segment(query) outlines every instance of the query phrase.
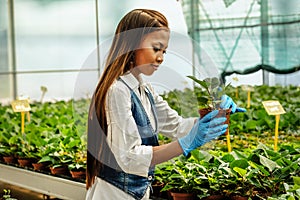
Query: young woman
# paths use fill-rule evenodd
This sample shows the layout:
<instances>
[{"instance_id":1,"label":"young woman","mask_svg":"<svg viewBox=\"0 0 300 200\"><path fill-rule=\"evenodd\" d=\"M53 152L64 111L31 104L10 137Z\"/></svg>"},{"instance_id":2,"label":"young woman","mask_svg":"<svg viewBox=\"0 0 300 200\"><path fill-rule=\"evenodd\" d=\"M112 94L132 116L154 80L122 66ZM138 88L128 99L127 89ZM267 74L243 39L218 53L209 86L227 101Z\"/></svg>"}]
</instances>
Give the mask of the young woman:
<instances>
[{"instance_id":1,"label":"young woman","mask_svg":"<svg viewBox=\"0 0 300 200\"><path fill-rule=\"evenodd\" d=\"M124 16L118 25L106 62L105 68L95 91L90 108L88 132L87 186L87 192L86 199L107 200L149 199L151 184L154 178L154 166L182 154L188 155L190 151L201 146L224 133L227 127L224 123L226 117L216 118L218 111L214 111L202 118L183 118L166 103L153 89L150 84L143 81L141 74L148 76L152 75L158 69L164 58L168 44L170 32L166 18L157 11L145 9L135 9ZM237 107L230 97L223 96L222 108L232 107L232 112L244 110ZM174 139L171 143L159 146L157 136L158 132Z\"/></svg>"}]
</instances>

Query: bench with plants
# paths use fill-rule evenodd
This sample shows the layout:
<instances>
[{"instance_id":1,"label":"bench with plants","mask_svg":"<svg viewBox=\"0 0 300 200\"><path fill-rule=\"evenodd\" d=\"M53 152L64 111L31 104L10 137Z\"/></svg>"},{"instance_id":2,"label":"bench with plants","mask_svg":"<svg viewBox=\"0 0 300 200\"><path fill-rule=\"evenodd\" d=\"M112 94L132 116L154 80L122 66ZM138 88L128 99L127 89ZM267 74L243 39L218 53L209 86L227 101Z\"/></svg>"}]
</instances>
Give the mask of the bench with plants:
<instances>
[{"instance_id":1,"label":"bench with plants","mask_svg":"<svg viewBox=\"0 0 300 200\"><path fill-rule=\"evenodd\" d=\"M258 199L299 199L300 155L300 89L295 86L282 87L278 86L263 86L254 86L254 92L252 92L251 107L244 113L236 113L230 116L230 122L229 131L232 148L232 152L228 152L225 135L193 152L191 156L187 158L182 156L157 166L156 171L156 180L153 184L153 188L159 187L156 197L163 195L165 199L169 198L168 194L171 190L182 191L186 190L193 193L195 199L206 198L211 195L222 195L222 198L233 198L239 195L247 198ZM21 133L19 113L14 113L9 105L0 105L0 160L2 164L36 172L78 181L84 183L84 175L81 174L80 178L72 178L70 170L75 171L86 170L86 125L89 100L47 102L43 103L31 102L31 121L25 121L25 134ZM181 115L185 117L192 116L199 116L198 109L198 98L207 94L200 86L193 89L174 90L161 95ZM279 126L278 151L273 151L275 118L267 114L261 102L270 99L278 100L286 110L286 114L282 115ZM240 87L235 88L230 85L226 90L227 95L233 97L235 102L242 107L246 107L247 95ZM38 164L46 163L42 168L35 168L34 164L28 165L17 163L20 158L26 158ZM63 175L51 173L50 168L58 168L63 166L69 170ZM171 139L159 135L159 143L167 143ZM8 162L3 159L9 156L13 159ZM238 98L234 98L237 88L239 92Z\"/></svg>"},{"instance_id":2,"label":"bench with plants","mask_svg":"<svg viewBox=\"0 0 300 200\"><path fill-rule=\"evenodd\" d=\"M73 105L74 101L60 101L53 103L32 103L31 121L25 123L25 132L21 134L20 127L20 122L18 114L13 112L10 106L0 106L1 117L0 156L0 162L14 166L21 167L38 172L69 178L78 181L85 182L86 158L86 121L87 117L86 112L86 107L89 103L85 100L75 102L76 104L78 113L74 113ZM76 171L79 175L76 176Z\"/></svg>"}]
</instances>

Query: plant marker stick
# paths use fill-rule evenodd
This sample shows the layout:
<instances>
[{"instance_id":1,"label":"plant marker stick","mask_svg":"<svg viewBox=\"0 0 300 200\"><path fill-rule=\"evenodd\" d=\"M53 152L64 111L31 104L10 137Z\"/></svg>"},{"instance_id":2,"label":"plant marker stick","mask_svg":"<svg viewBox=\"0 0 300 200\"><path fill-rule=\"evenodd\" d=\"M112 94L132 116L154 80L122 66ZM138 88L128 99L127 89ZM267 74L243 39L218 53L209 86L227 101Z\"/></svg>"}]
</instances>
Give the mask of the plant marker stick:
<instances>
[{"instance_id":1,"label":"plant marker stick","mask_svg":"<svg viewBox=\"0 0 300 200\"><path fill-rule=\"evenodd\" d=\"M25 112L21 112L21 132L24 133L24 126L25 116Z\"/></svg>"},{"instance_id":2,"label":"plant marker stick","mask_svg":"<svg viewBox=\"0 0 300 200\"><path fill-rule=\"evenodd\" d=\"M21 132L24 133L25 119L25 113L27 113L28 121L30 121L30 115L29 111L31 110L30 103L29 105L28 99L18 99L11 102L11 104L12 108L14 112L21 112Z\"/></svg>"},{"instance_id":3,"label":"plant marker stick","mask_svg":"<svg viewBox=\"0 0 300 200\"><path fill-rule=\"evenodd\" d=\"M228 152L230 153L231 152L231 148L230 137L229 131L228 130L226 134L227 142Z\"/></svg>"},{"instance_id":4,"label":"plant marker stick","mask_svg":"<svg viewBox=\"0 0 300 200\"><path fill-rule=\"evenodd\" d=\"M274 151L277 151L278 135L278 131L279 125L280 115L278 114L274 116L276 117L275 120L276 118L275 131L275 136L274 141L275 139L274 144Z\"/></svg>"},{"instance_id":5,"label":"plant marker stick","mask_svg":"<svg viewBox=\"0 0 300 200\"><path fill-rule=\"evenodd\" d=\"M248 90L248 101L247 108L250 108L250 102L251 92L252 91Z\"/></svg>"}]
</instances>

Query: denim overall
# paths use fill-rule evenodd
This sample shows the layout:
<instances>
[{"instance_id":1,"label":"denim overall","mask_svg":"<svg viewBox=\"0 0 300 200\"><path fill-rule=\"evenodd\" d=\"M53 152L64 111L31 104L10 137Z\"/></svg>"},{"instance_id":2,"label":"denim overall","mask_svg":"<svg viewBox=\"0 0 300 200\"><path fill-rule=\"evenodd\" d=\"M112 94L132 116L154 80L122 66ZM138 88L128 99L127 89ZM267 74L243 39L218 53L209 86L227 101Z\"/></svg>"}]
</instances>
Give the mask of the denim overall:
<instances>
[{"instance_id":1,"label":"denim overall","mask_svg":"<svg viewBox=\"0 0 300 200\"><path fill-rule=\"evenodd\" d=\"M107 165L103 165L100 172L97 176L115 186L134 197L134 198L138 200L143 198L148 188L151 184L154 178L154 167L149 168L148 177L144 177L133 174L129 174L122 171L111 168ZM138 130L142 140L142 145L154 146L158 146L157 131L157 119L153 97L147 87L145 91L150 102L152 111L155 119L156 126L155 130L151 127L150 121L143 106L138 97L132 89L121 79L118 80L122 81L130 90L131 94L131 109L133 116L138 128Z\"/></svg>"}]
</instances>

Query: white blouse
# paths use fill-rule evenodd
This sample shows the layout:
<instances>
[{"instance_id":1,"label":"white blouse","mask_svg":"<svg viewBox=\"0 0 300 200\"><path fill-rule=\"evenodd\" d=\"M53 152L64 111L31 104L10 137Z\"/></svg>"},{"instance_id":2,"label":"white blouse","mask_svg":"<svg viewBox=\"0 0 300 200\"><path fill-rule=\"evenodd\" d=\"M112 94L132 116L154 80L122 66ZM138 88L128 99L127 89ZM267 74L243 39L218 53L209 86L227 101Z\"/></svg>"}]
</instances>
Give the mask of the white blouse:
<instances>
[{"instance_id":1,"label":"white blouse","mask_svg":"<svg viewBox=\"0 0 300 200\"><path fill-rule=\"evenodd\" d=\"M142 141L133 117L131 111L131 96L129 88L121 81L115 81L110 88L107 95L106 104L106 111L108 131L107 136L107 141L119 165L124 172L147 177L152 158L152 146L148 146L142 145ZM158 132L173 139L181 137L187 134L191 129L194 123L195 118L182 118L175 110L171 109L166 101L154 91L150 83L144 83L140 76L137 80L130 72L120 77L137 95L140 99L150 120L153 130L157 126ZM123 199L130 200L135 198L112 185L99 178L97 178L93 186L88 190L86 198L88 200L96 199L98 200ZM144 88L148 87L154 98L158 121L156 125L151 109L151 105L145 93ZM149 189L143 199L149 199L150 194ZM141 92L139 92L139 86Z\"/></svg>"}]
</instances>

